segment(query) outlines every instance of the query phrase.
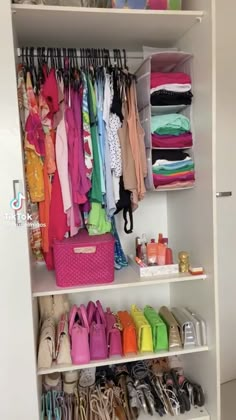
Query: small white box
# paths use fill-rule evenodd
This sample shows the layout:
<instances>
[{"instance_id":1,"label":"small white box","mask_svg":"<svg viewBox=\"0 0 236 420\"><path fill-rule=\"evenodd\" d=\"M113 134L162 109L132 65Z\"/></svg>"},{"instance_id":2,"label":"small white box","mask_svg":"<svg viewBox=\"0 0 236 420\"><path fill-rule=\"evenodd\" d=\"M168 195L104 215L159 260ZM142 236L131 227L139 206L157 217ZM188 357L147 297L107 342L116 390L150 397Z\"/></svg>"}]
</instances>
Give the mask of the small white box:
<instances>
[{"instance_id":1,"label":"small white box","mask_svg":"<svg viewBox=\"0 0 236 420\"><path fill-rule=\"evenodd\" d=\"M179 272L179 268L178 264L167 265L161 266L157 266L141 267L134 261L134 257L133 256L129 256L129 263L132 268L138 273L140 277L148 277L163 276L167 275L178 274Z\"/></svg>"}]
</instances>

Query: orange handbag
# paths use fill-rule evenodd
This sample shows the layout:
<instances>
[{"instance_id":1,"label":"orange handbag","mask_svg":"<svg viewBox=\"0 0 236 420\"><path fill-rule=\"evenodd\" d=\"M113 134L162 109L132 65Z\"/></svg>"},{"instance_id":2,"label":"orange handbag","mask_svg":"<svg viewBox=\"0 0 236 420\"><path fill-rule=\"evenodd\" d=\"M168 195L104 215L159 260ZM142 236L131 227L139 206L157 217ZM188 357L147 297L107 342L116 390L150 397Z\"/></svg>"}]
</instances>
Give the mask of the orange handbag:
<instances>
[{"instance_id":1,"label":"orange handbag","mask_svg":"<svg viewBox=\"0 0 236 420\"><path fill-rule=\"evenodd\" d=\"M122 332L122 339L123 351L124 355L126 355L132 353L137 353L137 337L135 325L131 316L127 311L119 311L117 315L119 320Z\"/></svg>"}]
</instances>

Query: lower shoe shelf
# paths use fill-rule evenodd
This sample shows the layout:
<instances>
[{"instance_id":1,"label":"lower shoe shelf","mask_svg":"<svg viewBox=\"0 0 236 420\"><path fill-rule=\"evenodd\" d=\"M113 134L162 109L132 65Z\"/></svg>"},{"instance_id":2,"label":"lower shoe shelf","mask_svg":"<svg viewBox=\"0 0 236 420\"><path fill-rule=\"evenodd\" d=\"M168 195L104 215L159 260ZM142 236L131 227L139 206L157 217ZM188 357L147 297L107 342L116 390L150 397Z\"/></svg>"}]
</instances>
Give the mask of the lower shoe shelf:
<instances>
[{"instance_id":1,"label":"lower shoe shelf","mask_svg":"<svg viewBox=\"0 0 236 420\"><path fill-rule=\"evenodd\" d=\"M51 368L45 369L38 369L38 375L42 375L49 374L56 372L63 372L83 369L86 368L98 367L103 366L133 362L137 361L155 359L165 357L178 356L182 355L195 353L208 351L208 346L203 346L201 347L197 347L186 349L182 349L178 351L167 351L155 353L146 353L131 355L127 357L115 357L108 359L97 361L91 361L90 363L83 365L61 365L53 364Z\"/></svg>"},{"instance_id":2,"label":"lower shoe shelf","mask_svg":"<svg viewBox=\"0 0 236 420\"><path fill-rule=\"evenodd\" d=\"M187 412L176 417L173 417L169 415L164 416L163 419L164 420L171 420L175 418L175 419L182 420L210 420L210 417L207 411L204 407L198 408L200 407L193 407L190 412ZM149 420L152 418L160 418L158 414L156 416L152 417L146 414L142 414L139 418L139 420Z\"/></svg>"}]
</instances>

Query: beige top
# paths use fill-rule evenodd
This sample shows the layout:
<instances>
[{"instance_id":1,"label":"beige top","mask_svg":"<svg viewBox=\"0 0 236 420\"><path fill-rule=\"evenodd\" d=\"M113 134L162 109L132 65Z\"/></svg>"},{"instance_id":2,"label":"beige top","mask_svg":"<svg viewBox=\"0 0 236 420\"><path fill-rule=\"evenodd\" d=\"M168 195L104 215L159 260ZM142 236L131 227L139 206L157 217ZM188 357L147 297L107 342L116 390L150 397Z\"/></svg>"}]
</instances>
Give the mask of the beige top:
<instances>
[{"instance_id":1,"label":"beige top","mask_svg":"<svg viewBox=\"0 0 236 420\"><path fill-rule=\"evenodd\" d=\"M129 136L133 158L134 158L135 168L137 183L138 199L142 200L146 191L144 179L147 175L147 166L146 153L144 139L144 131L140 123L137 106L136 89L135 85L135 81L133 81L129 91L128 98L128 106L129 110L128 121Z\"/></svg>"}]
</instances>

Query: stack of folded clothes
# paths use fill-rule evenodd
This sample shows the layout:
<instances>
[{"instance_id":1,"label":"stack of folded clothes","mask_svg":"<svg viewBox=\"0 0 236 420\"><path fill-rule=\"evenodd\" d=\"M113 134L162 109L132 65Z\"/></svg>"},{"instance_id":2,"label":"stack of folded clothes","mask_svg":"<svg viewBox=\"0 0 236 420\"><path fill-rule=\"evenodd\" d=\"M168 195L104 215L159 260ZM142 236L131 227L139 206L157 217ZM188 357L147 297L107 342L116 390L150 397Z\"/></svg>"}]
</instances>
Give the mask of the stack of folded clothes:
<instances>
[{"instance_id":1,"label":"stack of folded clothes","mask_svg":"<svg viewBox=\"0 0 236 420\"><path fill-rule=\"evenodd\" d=\"M190 122L188 118L181 114L176 114L169 114L156 116L152 116L151 121L152 144L152 148L176 149L181 148L188 148L192 147L193 143L192 135L191 131Z\"/></svg>"},{"instance_id":2,"label":"stack of folded clothes","mask_svg":"<svg viewBox=\"0 0 236 420\"><path fill-rule=\"evenodd\" d=\"M164 150L158 151L153 151L152 160L153 181L155 189L159 190L163 189L188 188L193 186L195 180L194 163L192 159L188 154L178 150L174 151L168 151Z\"/></svg>"},{"instance_id":3,"label":"stack of folded clothes","mask_svg":"<svg viewBox=\"0 0 236 420\"><path fill-rule=\"evenodd\" d=\"M178 105L191 105L193 96L191 90L192 86L190 76L184 73L163 73L157 72L151 74L151 105L155 106Z\"/></svg>"}]
</instances>

